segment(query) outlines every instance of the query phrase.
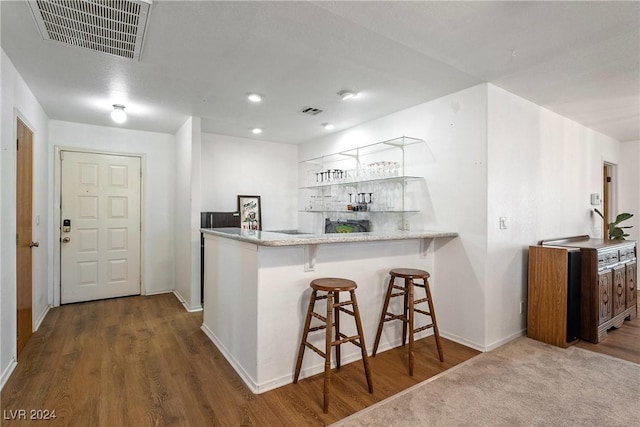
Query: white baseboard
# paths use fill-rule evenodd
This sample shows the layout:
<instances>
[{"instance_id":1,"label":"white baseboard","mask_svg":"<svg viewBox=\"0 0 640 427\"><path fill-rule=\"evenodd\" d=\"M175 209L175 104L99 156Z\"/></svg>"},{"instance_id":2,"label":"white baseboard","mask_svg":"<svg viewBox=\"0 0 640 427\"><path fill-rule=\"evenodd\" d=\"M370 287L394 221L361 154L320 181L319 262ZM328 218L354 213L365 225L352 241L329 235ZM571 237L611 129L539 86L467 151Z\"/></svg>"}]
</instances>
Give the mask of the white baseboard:
<instances>
[{"instance_id":1,"label":"white baseboard","mask_svg":"<svg viewBox=\"0 0 640 427\"><path fill-rule=\"evenodd\" d=\"M17 365L15 358L12 358L10 363L3 372L1 377L0 378L0 390L2 390L4 386L15 369Z\"/></svg>"},{"instance_id":2,"label":"white baseboard","mask_svg":"<svg viewBox=\"0 0 640 427\"><path fill-rule=\"evenodd\" d=\"M487 350L485 351L491 351L505 344L526 334L526 329L522 329L522 330L510 335L510 336L506 337L495 342L487 346Z\"/></svg>"},{"instance_id":3,"label":"white baseboard","mask_svg":"<svg viewBox=\"0 0 640 427\"><path fill-rule=\"evenodd\" d=\"M232 366L244 382L254 394L260 394L259 388L257 384L251 377L242 367L226 348L217 338L213 332L204 323L201 327L201 329L214 344L222 354L225 358Z\"/></svg>"},{"instance_id":4,"label":"white baseboard","mask_svg":"<svg viewBox=\"0 0 640 427\"><path fill-rule=\"evenodd\" d=\"M161 294L172 293L175 291L170 289L168 290L161 290L157 291L147 292L143 295L147 296L159 295Z\"/></svg>"},{"instance_id":5,"label":"white baseboard","mask_svg":"<svg viewBox=\"0 0 640 427\"><path fill-rule=\"evenodd\" d=\"M488 352L493 350L517 338L526 334L526 329L521 330L506 337L485 346L469 340L460 337L456 335L441 331L440 334L443 337L460 344L474 349L483 352Z\"/></svg>"},{"instance_id":6,"label":"white baseboard","mask_svg":"<svg viewBox=\"0 0 640 427\"><path fill-rule=\"evenodd\" d=\"M51 307L52 306L47 305L45 309L38 319L37 320L34 326L34 332L38 330L43 322Z\"/></svg>"},{"instance_id":7,"label":"white baseboard","mask_svg":"<svg viewBox=\"0 0 640 427\"><path fill-rule=\"evenodd\" d=\"M186 311L191 312L198 312L203 310L203 306L199 305L195 307L191 307L176 289L172 291L176 297L180 302L182 304Z\"/></svg>"},{"instance_id":8,"label":"white baseboard","mask_svg":"<svg viewBox=\"0 0 640 427\"><path fill-rule=\"evenodd\" d=\"M485 346L458 336L454 334L448 333L444 331L440 331L440 336L441 336L457 343L474 349L479 351L484 352L488 351Z\"/></svg>"}]
</instances>

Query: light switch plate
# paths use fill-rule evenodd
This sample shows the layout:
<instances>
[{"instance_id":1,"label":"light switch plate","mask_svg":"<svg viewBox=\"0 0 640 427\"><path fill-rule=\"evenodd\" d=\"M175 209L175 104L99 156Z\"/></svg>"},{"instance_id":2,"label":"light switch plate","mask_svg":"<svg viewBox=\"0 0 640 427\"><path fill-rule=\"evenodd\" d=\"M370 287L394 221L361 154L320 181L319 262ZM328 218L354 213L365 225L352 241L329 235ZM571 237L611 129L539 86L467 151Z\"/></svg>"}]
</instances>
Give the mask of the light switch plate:
<instances>
[{"instance_id":1,"label":"light switch plate","mask_svg":"<svg viewBox=\"0 0 640 427\"><path fill-rule=\"evenodd\" d=\"M600 205L601 203L600 194L598 193L592 193L590 196L591 201L591 205Z\"/></svg>"}]
</instances>

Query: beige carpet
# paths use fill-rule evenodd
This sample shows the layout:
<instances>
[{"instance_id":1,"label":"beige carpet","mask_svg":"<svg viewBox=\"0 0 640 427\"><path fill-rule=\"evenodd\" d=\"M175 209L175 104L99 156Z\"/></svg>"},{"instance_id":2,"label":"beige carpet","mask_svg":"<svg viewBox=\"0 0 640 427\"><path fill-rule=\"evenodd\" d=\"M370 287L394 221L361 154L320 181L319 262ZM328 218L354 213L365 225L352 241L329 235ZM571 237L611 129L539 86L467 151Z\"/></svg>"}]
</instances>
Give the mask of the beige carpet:
<instances>
[{"instance_id":1,"label":"beige carpet","mask_svg":"<svg viewBox=\"0 0 640 427\"><path fill-rule=\"evenodd\" d=\"M334 426L514 426L640 426L640 365L574 347L562 349L522 337L493 351L479 355L439 375L338 422Z\"/></svg>"}]
</instances>

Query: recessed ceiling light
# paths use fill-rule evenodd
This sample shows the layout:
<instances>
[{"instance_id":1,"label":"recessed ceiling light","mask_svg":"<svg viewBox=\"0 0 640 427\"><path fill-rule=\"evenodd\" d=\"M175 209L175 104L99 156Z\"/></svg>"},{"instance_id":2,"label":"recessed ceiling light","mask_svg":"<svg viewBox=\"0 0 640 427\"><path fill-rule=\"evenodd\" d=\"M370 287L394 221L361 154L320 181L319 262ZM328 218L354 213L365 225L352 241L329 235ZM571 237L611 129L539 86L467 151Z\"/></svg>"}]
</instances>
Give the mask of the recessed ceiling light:
<instances>
[{"instance_id":1,"label":"recessed ceiling light","mask_svg":"<svg viewBox=\"0 0 640 427\"><path fill-rule=\"evenodd\" d=\"M262 133L262 129L260 128L254 128L250 131L254 134L260 134Z\"/></svg>"},{"instance_id":2,"label":"recessed ceiling light","mask_svg":"<svg viewBox=\"0 0 640 427\"><path fill-rule=\"evenodd\" d=\"M252 102L257 103L262 101L262 95L261 95L257 93L247 93L247 99Z\"/></svg>"},{"instance_id":3,"label":"recessed ceiling light","mask_svg":"<svg viewBox=\"0 0 640 427\"><path fill-rule=\"evenodd\" d=\"M113 109L111 113L111 117L114 122L119 123L123 123L127 120L127 115L125 111L125 106L121 104L113 104Z\"/></svg>"},{"instance_id":4,"label":"recessed ceiling light","mask_svg":"<svg viewBox=\"0 0 640 427\"><path fill-rule=\"evenodd\" d=\"M335 126L331 123L322 123L322 125L326 130L330 130L334 129Z\"/></svg>"},{"instance_id":5,"label":"recessed ceiling light","mask_svg":"<svg viewBox=\"0 0 640 427\"><path fill-rule=\"evenodd\" d=\"M358 96L358 92L353 91L349 90L342 90L337 93L337 95L339 95L342 99L343 100L347 100Z\"/></svg>"}]
</instances>

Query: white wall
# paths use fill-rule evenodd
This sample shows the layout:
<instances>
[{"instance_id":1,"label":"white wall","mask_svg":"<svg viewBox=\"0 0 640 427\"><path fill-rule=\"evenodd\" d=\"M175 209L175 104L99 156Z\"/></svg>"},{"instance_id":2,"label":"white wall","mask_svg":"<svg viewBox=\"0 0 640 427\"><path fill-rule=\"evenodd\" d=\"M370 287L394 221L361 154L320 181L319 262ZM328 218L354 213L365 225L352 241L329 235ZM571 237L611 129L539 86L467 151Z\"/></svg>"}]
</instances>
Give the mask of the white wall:
<instances>
[{"instance_id":1,"label":"white wall","mask_svg":"<svg viewBox=\"0 0 640 427\"><path fill-rule=\"evenodd\" d=\"M629 141L621 144L621 156L619 176L618 176L620 195L618 203L618 213L627 212L634 214L635 216L621 225L632 226L633 228L627 230L630 240L640 240L640 167L640 141Z\"/></svg>"},{"instance_id":2,"label":"white wall","mask_svg":"<svg viewBox=\"0 0 640 427\"><path fill-rule=\"evenodd\" d=\"M487 187L487 85L479 85L319 139L300 145L300 160L311 158L404 135L424 139L426 143L420 155L407 160L412 174L425 177L426 208L422 228L459 232L459 238L438 240L432 247L434 254L434 268L425 265L432 275L431 280L439 326L443 335L479 349L485 349L485 287Z\"/></svg>"},{"instance_id":3,"label":"white wall","mask_svg":"<svg viewBox=\"0 0 640 427\"><path fill-rule=\"evenodd\" d=\"M487 346L494 346L511 337L519 335L526 325L526 310L520 315L520 301L527 301L527 248L542 239L584 234L600 238L602 229L599 217L593 216L589 194L602 192L602 165L604 161L620 165L620 171L625 173L625 165L621 164L620 143L493 85L489 84L488 147L488 255L485 286L487 298ZM506 217L508 229L499 229L499 217ZM637 192L638 181L636 177L635 186Z\"/></svg>"},{"instance_id":4,"label":"white wall","mask_svg":"<svg viewBox=\"0 0 640 427\"><path fill-rule=\"evenodd\" d=\"M33 325L35 329L48 309L49 300L48 283L52 275L51 241L47 226L50 222L50 211L47 204L50 166L47 160L49 132L49 119L3 50L0 58L1 93L1 150L0 197L2 216L0 231L0 244L2 256L2 267L0 271L0 326L0 385L3 384L15 363L16 349L16 249L15 241L16 231L16 118L20 117L33 132L33 239L40 242L40 247L33 250ZM40 222L36 224L36 217Z\"/></svg>"},{"instance_id":5,"label":"white wall","mask_svg":"<svg viewBox=\"0 0 640 427\"><path fill-rule=\"evenodd\" d=\"M200 118L190 116L176 134L175 159L174 167L176 175L175 184L176 188L175 199L175 243L176 251L175 266L175 291L187 310L192 311L201 309L200 282L200 196L201 123Z\"/></svg>"},{"instance_id":6,"label":"white wall","mask_svg":"<svg viewBox=\"0 0 640 427\"><path fill-rule=\"evenodd\" d=\"M143 154L143 246L144 250L143 279L147 294L171 291L174 287L174 249L173 245L174 187L174 151L175 137L169 134L130 130L114 127L106 127L53 120L50 123L50 157L49 164L53 165L54 147L79 148L115 153ZM51 197L50 212L54 210L53 197ZM55 224L50 231L53 236ZM52 175L49 182L53 183Z\"/></svg>"},{"instance_id":7,"label":"white wall","mask_svg":"<svg viewBox=\"0 0 640 427\"><path fill-rule=\"evenodd\" d=\"M202 190L202 211L224 211L229 212L237 210L237 195L261 195L263 230L297 229L298 145L293 145L203 133L202 138Z\"/></svg>"},{"instance_id":8,"label":"white wall","mask_svg":"<svg viewBox=\"0 0 640 427\"><path fill-rule=\"evenodd\" d=\"M451 240L436 240L432 280L439 324L444 336L483 350L492 349L523 333L526 326L526 315L520 313L520 301L526 303L527 281L527 248L541 239L581 234L600 236L602 224L593 214L589 195L601 192L603 160L619 165L620 178L625 184L616 189L620 209L637 213L640 195L637 164L639 160L638 143L620 143L490 84L483 84L301 145L300 153L301 160L403 135L426 139L427 152L417 160L416 174L425 178L428 201L423 227L459 231L459 237ZM499 230L499 217L507 217L507 230Z\"/></svg>"}]
</instances>

